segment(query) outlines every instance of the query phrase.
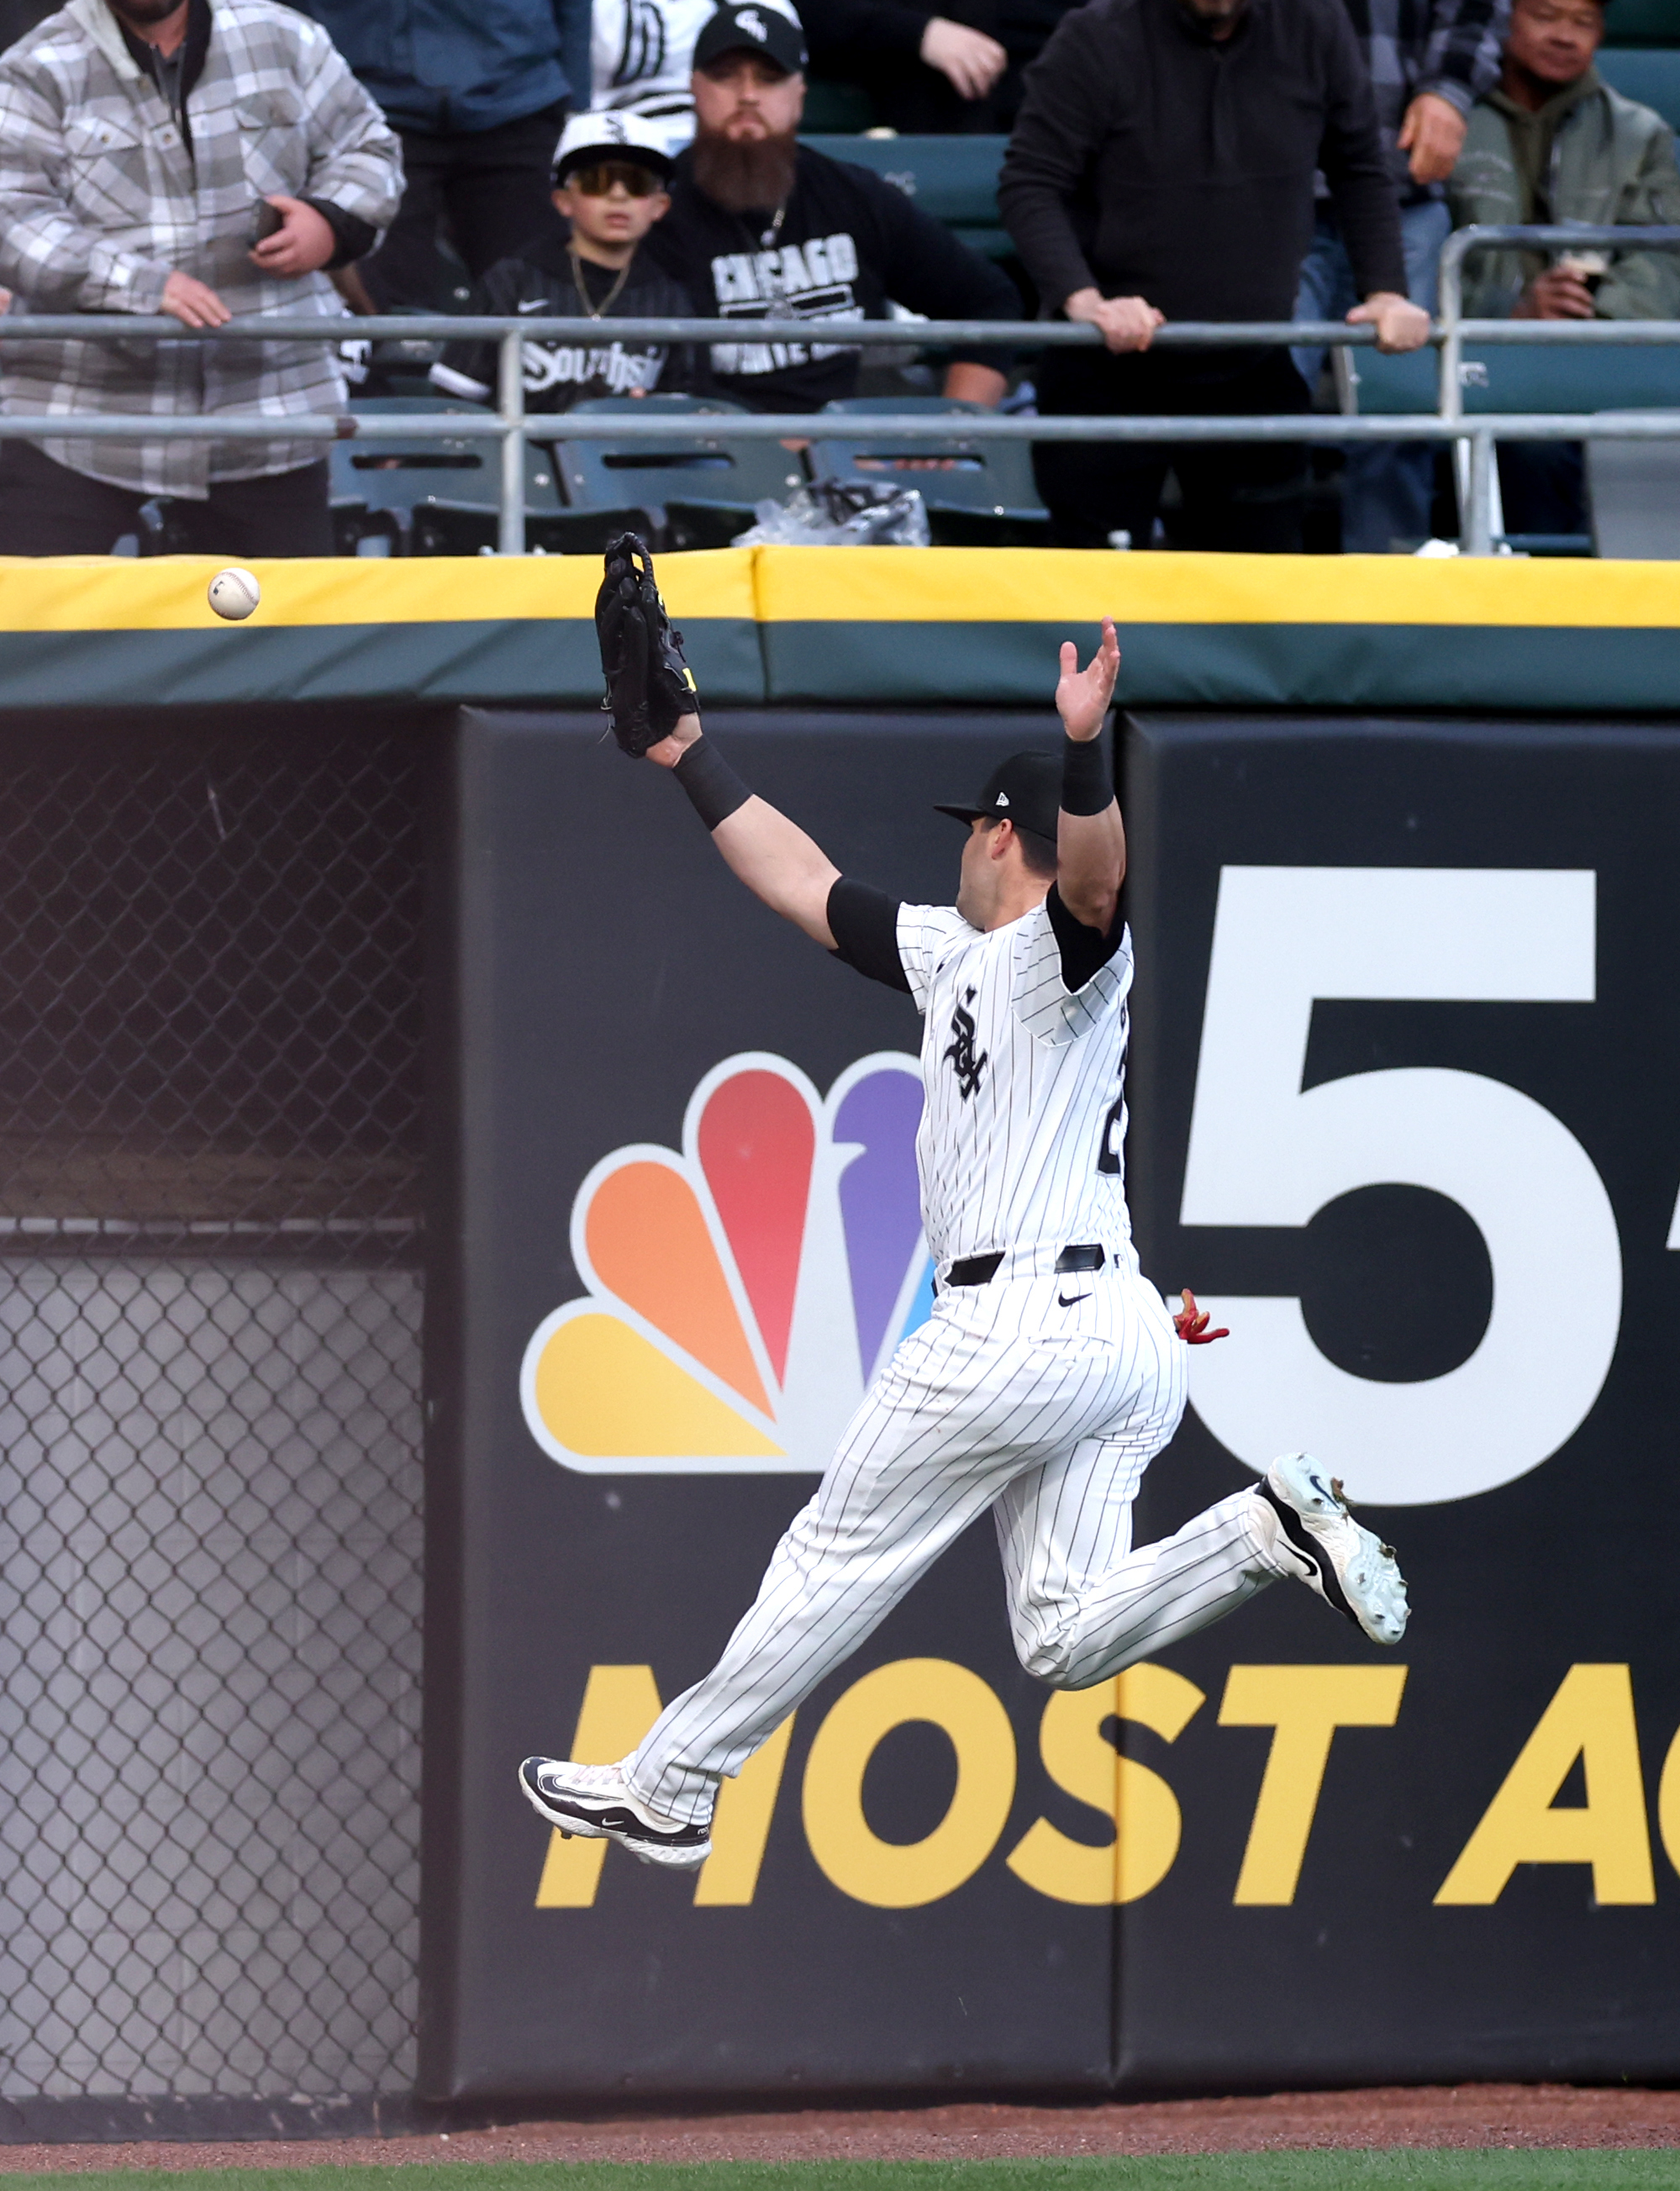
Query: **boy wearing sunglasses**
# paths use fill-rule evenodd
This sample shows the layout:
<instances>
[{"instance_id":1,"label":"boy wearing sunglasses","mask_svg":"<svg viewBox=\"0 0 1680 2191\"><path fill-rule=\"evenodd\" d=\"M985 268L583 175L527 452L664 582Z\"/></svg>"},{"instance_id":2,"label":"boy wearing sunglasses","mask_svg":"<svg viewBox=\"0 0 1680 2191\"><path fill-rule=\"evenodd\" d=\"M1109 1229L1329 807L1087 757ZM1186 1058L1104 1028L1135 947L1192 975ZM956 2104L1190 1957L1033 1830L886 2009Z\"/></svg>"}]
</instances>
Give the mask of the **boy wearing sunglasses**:
<instances>
[{"instance_id":1,"label":"boy wearing sunglasses","mask_svg":"<svg viewBox=\"0 0 1680 2191\"><path fill-rule=\"evenodd\" d=\"M470 309L476 313L598 320L695 316L695 303L680 282L639 253L638 246L671 203L664 186L671 166L655 128L635 114L607 111L578 115L567 123L555 160L553 202L559 218L519 254L493 266L478 286ZM583 399L663 392L699 392L711 384L705 349L613 337L604 324L600 339L581 343L532 337L522 344L526 407L532 413L564 411ZM481 401L494 401L498 354L494 342L459 342L448 344L430 377L441 393Z\"/></svg>"}]
</instances>

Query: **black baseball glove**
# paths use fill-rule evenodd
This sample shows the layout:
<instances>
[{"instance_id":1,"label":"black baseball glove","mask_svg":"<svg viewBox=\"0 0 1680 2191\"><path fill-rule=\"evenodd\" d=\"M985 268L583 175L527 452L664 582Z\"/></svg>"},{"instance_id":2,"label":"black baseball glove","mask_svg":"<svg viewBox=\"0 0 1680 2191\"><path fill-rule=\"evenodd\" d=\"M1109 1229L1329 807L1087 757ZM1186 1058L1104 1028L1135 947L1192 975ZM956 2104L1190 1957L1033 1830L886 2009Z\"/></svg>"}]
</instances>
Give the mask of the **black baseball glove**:
<instances>
[{"instance_id":1,"label":"black baseball glove","mask_svg":"<svg viewBox=\"0 0 1680 2191\"><path fill-rule=\"evenodd\" d=\"M595 617L607 692L602 706L609 713L612 733L622 751L634 759L644 756L650 747L671 733L681 715L699 712L695 681L681 652L682 635L673 628L656 585L650 552L640 537L627 532L612 540L606 551L604 580L597 598Z\"/></svg>"}]
</instances>

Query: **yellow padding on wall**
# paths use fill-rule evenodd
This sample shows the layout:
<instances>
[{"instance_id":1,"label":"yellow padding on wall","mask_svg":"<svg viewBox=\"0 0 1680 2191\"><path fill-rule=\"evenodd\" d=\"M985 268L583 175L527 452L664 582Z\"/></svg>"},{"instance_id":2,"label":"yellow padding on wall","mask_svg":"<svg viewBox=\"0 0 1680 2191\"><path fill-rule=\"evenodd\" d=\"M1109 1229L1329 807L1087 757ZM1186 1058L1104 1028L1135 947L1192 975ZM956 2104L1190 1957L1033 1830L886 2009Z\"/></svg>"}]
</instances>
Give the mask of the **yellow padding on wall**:
<instances>
[{"instance_id":1,"label":"yellow padding on wall","mask_svg":"<svg viewBox=\"0 0 1680 2191\"><path fill-rule=\"evenodd\" d=\"M675 618L883 623L1064 624L1076 632L1108 612L1126 624L1321 624L1668 628L1680 626L1680 563L1554 560L1118 554L1031 549L776 548L711 551L659 558L658 579ZM592 618L601 564L593 556L303 560L255 562L263 601L248 624L223 623L208 608L205 591L218 558L0 560L0 632L215 629L230 639L266 628Z\"/></svg>"},{"instance_id":2,"label":"yellow padding on wall","mask_svg":"<svg viewBox=\"0 0 1680 2191\"><path fill-rule=\"evenodd\" d=\"M1052 623L1079 628L1112 612L1119 624L1411 624L1666 627L1680 626L1680 564L1563 559L1239 555L982 549L838 549L769 547L757 550L754 573L760 621Z\"/></svg>"},{"instance_id":3,"label":"yellow padding on wall","mask_svg":"<svg viewBox=\"0 0 1680 2191\"><path fill-rule=\"evenodd\" d=\"M594 555L515 558L316 559L253 561L262 590L261 605L248 624L229 624L214 616L205 596L209 579L228 560L203 557L0 559L0 631L216 629L231 635L265 627L592 618L601 575L601 559ZM656 567L663 596L675 618L755 618L751 549L724 549L660 559Z\"/></svg>"}]
</instances>

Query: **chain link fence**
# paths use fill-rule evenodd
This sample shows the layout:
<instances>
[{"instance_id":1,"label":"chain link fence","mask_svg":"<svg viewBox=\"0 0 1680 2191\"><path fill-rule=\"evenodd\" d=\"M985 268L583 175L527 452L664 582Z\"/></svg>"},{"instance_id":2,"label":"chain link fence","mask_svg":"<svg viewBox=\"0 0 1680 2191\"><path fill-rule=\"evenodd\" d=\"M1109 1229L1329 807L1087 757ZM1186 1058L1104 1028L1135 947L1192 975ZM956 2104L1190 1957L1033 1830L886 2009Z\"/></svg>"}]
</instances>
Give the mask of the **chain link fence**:
<instances>
[{"instance_id":1,"label":"chain link fence","mask_svg":"<svg viewBox=\"0 0 1680 2191\"><path fill-rule=\"evenodd\" d=\"M412 2088L417 1941L421 1577L422 738L413 724L349 727L302 713L210 726L176 712L125 723L41 718L0 730L0 2137L58 2124L63 2135L336 2118Z\"/></svg>"}]
</instances>

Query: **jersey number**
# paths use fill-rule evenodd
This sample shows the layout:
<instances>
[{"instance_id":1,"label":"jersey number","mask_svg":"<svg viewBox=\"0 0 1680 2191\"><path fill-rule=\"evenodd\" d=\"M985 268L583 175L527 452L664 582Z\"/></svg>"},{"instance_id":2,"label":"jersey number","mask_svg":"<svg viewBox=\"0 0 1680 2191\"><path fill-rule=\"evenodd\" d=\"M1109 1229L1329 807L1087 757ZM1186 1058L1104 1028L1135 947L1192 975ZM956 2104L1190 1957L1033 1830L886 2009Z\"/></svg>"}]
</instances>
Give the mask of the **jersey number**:
<instances>
[{"instance_id":1,"label":"jersey number","mask_svg":"<svg viewBox=\"0 0 1680 2191\"><path fill-rule=\"evenodd\" d=\"M1125 1107L1125 1097L1123 1092L1109 1108L1103 1119L1096 1169L1099 1175L1118 1175L1121 1169L1119 1136Z\"/></svg>"},{"instance_id":2,"label":"jersey number","mask_svg":"<svg viewBox=\"0 0 1680 2191\"><path fill-rule=\"evenodd\" d=\"M1493 1271L1493 1312L1476 1351L1448 1374L1409 1383L1368 1380L1329 1362L1313 1343L1296 1297L1204 1300L1233 1336L1193 1360L1190 1396L1204 1424L1233 1453L1258 1470L1279 1451L1310 1448L1363 1500L1408 1505L1470 1496L1521 1477L1554 1454L1580 1425L1603 1385L1619 1333L1622 1277L1618 1229L1604 1187L1586 1151L1556 1116L1517 1089L1477 1073L1425 1067L1364 1072L1303 1090L1309 1030L1315 999L1590 1004L1595 997L1595 876L1592 872L1226 867L1221 878L1181 1210L1185 1226L1301 1227L1331 1201L1370 1184L1412 1183L1455 1200L1480 1227Z\"/></svg>"}]
</instances>

